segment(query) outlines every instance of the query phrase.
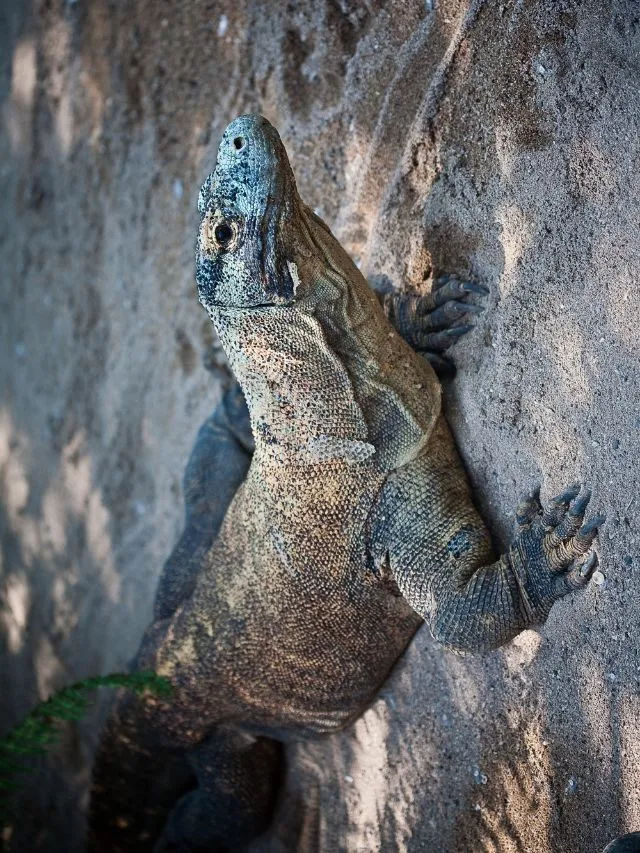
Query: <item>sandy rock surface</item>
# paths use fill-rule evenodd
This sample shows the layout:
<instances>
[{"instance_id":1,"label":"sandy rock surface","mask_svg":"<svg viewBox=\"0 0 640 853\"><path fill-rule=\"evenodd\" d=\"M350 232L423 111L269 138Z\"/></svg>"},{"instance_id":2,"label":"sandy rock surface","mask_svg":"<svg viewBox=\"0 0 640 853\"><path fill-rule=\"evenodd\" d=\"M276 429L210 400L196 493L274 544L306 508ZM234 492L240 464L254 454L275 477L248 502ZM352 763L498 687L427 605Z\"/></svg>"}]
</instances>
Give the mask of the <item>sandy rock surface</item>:
<instances>
[{"instance_id":1,"label":"sandy rock surface","mask_svg":"<svg viewBox=\"0 0 640 853\"><path fill-rule=\"evenodd\" d=\"M636 2L502 0L234 2L195 0L4 0L0 9L0 521L2 726L7 728L56 688L79 678L124 668L149 620L158 573L182 525L181 474L198 427L220 397L220 382L202 367L213 340L210 325L196 298L193 271L197 189L213 163L220 132L239 112L261 111L279 128L292 160L302 195L328 222L370 278L383 276L396 287L424 289L432 271L473 275L492 289L477 329L454 348L459 375L446 391L447 410L482 507L500 543L507 541L518 497L538 481L547 497L578 479L594 489L594 507L609 514L599 545L604 584L557 604L546 626L485 657L461 659L439 649L422 630L373 707L348 732L292 750L283 816L300 797L310 808L298 850L369 851L599 853L611 836L640 827L640 539L637 522L640 505L640 10ZM80 853L98 710L64 734L62 745L27 783L18 804L21 818L5 835L16 849ZM262 849L295 849L284 827Z\"/></svg>"}]
</instances>

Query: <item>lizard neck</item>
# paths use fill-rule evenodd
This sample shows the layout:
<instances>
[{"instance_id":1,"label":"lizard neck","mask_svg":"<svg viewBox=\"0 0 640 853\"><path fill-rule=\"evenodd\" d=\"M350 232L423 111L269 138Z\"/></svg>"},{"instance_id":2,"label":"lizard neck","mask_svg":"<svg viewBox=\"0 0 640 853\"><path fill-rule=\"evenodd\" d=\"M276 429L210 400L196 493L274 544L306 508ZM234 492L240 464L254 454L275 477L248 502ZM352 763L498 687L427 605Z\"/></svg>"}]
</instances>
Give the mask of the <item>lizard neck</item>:
<instances>
[{"instance_id":1,"label":"lizard neck","mask_svg":"<svg viewBox=\"0 0 640 853\"><path fill-rule=\"evenodd\" d=\"M367 423L356 400L348 372L328 344L320 322L311 314L294 306L253 309L213 308L211 316L234 373L243 390L249 409L257 458L277 462L294 461L305 465L338 458L357 463L373 455L375 448L369 443Z\"/></svg>"}]
</instances>

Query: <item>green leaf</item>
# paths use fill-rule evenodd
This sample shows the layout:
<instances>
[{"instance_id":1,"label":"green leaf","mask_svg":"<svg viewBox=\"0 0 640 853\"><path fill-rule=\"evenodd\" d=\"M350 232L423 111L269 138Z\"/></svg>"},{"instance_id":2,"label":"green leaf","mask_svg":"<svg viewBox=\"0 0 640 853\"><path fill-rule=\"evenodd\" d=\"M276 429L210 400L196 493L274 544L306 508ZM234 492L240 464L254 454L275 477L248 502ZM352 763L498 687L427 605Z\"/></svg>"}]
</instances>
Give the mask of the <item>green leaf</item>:
<instances>
[{"instance_id":1,"label":"green leaf","mask_svg":"<svg viewBox=\"0 0 640 853\"><path fill-rule=\"evenodd\" d=\"M149 670L129 674L117 673L85 679L59 691L48 699L38 704L24 720L0 740L0 822L5 823L9 816L11 795L19 785L12 777L33 771L16 758L42 756L50 746L58 741L60 734L58 726L59 721L80 720L88 708L88 694L100 687L121 687L130 689L140 696L147 692L162 698L169 698L173 688L168 680Z\"/></svg>"}]
</instances>

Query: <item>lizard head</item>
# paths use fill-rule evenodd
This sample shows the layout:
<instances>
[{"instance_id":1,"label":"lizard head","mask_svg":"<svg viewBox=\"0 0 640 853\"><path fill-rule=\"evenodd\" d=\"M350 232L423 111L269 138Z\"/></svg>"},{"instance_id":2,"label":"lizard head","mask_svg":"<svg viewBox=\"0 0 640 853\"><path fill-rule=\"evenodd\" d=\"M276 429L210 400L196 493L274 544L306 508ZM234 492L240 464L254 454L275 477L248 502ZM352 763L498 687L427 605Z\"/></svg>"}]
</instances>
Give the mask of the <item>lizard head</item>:
<instances>
[{"instance_id":1,"label":"lizard head","mask_svg":"<svg viewBox=\"0 0 640 853\"><path fill-rule=\"evenodd\" d=\"M260 115L243 115L234 120L225 130L219 146L215 170L206 180L199 194L198 207L201 218L196 255L196 277L200 300L207 309L218 307L251 307L293 304L297 284L287 262L290 251L286 243L294 233L299 201L294 178L285 149L275 128Z\"/></svg>"}]
</instances>

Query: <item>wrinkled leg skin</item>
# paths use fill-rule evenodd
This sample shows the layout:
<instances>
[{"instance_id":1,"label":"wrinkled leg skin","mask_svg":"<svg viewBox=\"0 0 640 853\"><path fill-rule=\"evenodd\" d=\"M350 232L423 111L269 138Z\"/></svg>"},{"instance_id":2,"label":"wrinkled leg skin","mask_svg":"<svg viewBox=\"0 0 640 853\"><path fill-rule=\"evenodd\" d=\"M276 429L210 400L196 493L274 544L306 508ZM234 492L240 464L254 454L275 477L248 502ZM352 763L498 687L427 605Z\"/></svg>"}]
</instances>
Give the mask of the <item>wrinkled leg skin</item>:
<instances>
[{"instance_id":1,"label":"wrinkled leg skin","mask_svg":"<svg viewBox=\"0 0 640 853\"><path fill-rule=\"evenodd\" d=\"M270 823L283 771L282 745L270 739L254 737L232 729L203 733L196 745L191 745L177 723L175 733L162 716L162 703L151 697L141 700L124 692L118 699L102 737L94 764L89 824L88 850L94 853L114 853L136 851L180 851L233 851L264 831ZM202 559L216 535L235 492L246 476L253 448L247 408L238 385L232 385L211 417L201 427L185 472L184 486L186 518L184 533L163 568L156 597L154 622L146 634L132 668L148 668L158 639L173 612L192 591Z\"/></svg>"}]
</instances>

